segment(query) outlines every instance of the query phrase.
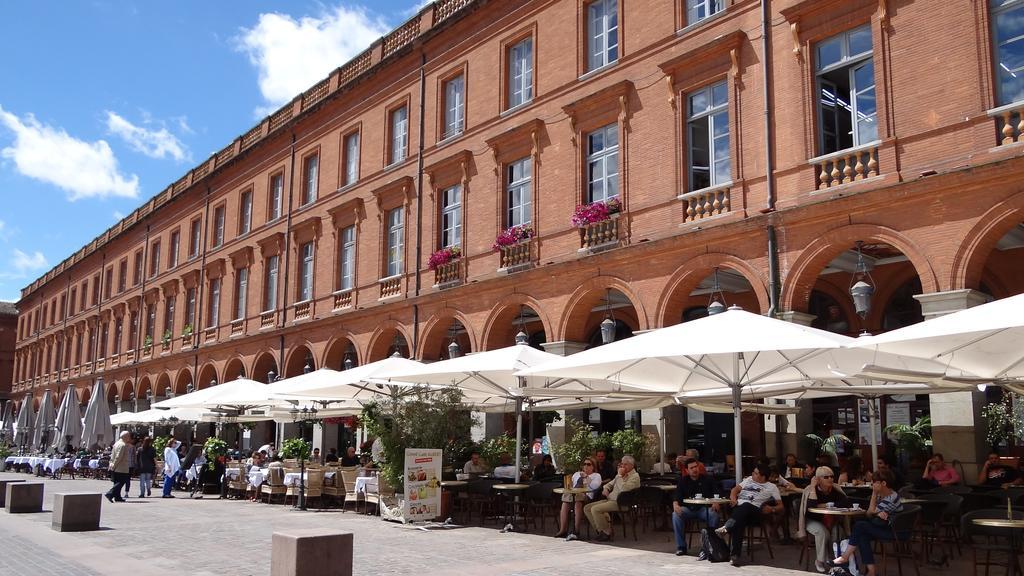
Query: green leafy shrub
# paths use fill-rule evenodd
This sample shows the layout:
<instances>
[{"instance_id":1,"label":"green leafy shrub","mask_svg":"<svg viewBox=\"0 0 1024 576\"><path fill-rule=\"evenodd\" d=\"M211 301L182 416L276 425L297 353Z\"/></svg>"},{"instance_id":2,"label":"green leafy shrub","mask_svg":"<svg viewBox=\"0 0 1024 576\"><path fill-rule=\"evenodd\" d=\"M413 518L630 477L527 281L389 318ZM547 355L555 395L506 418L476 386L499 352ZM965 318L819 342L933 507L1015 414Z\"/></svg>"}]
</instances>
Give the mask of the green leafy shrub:
<instances>
[{"instance_id":1,"label":"green leafy shrub","mask_svg":"<svg viewBox=\"0 0 1024 576\"><path fill-rule=\"evenodd\" d=\"M212 437L207 439L204 445L204 454L207 460L207 468L212 471L218 458L226 455L228 451L228 445L223 439Z\"/></svg>"},{"instance_id":2,"label":"green leafy shrub","mask_svg":"<svg viewBox=\"0 0 1024 576\"><path fill-rule=\"evenodd\" d=\"M281 452L284 458L289 459L308 460L310 456L312 448L312 444L301 438L294 438L286 440L283 444Z\"/></svg>"}]
</instances>

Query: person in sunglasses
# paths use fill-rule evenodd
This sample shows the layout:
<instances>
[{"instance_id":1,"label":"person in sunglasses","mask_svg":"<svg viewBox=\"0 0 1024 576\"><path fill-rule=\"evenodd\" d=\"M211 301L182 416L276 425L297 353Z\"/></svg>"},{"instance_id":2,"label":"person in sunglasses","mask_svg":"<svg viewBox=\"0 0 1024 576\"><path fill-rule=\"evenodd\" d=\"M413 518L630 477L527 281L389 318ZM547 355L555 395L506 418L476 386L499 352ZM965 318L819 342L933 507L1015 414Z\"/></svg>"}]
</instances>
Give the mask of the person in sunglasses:
<instances>
[{"instance_id":1,"label":"person in sunglasses","mask_svg":"<svg viewBox=\"0 0 1024 576\"><path fill-rule=\"evenodd\" d=\"M584 504L592 500L596 491L601 488L602 478L596 470L595 460L587 456L581 464L581 470L573 474L570 485L574 488L588 488L589 492L582 494L576 494L566 493L562 495L562 501L559 519L559 531L554 537L566 537L568 533L568 519L570 507L574 507L575 511L574 524L574 533L579 535L584 515Z\"/></svg>"},{"instance_id":2,"label":"person in sunglasses","mask_svg":"<svg viewBox=\"0 0 1024 576\"><path fill-rule=\"evenodd\" d=\"M827 571L827 562L831 559L830 552L830 545L833 540L833 530L836 525L835 516L823 516L807 512L808 508L828 507L829 503L838 508L848 508L850 504L848 497L834 482L834 472L830 467L822 466L817 469L809 484L805 489L801 502L801 510L797 534L800 539L807 534L813 535L816 551L815 569L822 574Z\"/></svg>"}]
</instances>

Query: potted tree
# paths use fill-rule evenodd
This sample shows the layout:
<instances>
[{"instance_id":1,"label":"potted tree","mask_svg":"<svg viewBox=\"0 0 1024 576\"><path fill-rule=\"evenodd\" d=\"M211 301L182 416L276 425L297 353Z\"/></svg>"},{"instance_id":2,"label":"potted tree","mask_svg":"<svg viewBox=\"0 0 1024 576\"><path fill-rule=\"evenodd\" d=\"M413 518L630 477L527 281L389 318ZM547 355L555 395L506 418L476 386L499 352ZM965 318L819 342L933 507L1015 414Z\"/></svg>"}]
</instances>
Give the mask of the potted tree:
<instances>
[{"instance_id":1,"label":"potted tree","mask_svg":"<svg viewBox=\"0 0 1024 576\"><path fill-rule=\"evenodd\" d=\"M925 451L930 442L930 432L931 422L929 417L924 416L911 425L901 424L894 424L887 427L886 431L895 442L900 466L907 470Z\"/></svg>"}]
</instances>

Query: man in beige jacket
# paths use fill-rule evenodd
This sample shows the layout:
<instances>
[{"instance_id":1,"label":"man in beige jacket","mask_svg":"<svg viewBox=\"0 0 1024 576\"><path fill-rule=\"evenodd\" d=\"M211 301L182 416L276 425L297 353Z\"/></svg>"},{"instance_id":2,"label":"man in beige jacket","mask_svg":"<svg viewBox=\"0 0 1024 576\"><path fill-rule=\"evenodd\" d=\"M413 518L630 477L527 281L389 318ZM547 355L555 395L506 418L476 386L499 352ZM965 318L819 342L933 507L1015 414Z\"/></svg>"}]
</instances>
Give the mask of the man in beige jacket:
<instances>
[{"instance_id":1,"label":"man in beige jacket","mask_svg":"<svg viewBox=\"0 0 1024 576\"><path fill-rule=\"evenodd\" d=\"M618 468L618 472L613 481L605 484L602 493L608 499L588 504L584 507L584 513L591 524L597 532L596 541L610 541L612 537L612 526L609 512L615 512L621 510L617 499L621 493L637 489L640 485L640 476L635 470L635 459L629 455L623 455Z\"/></svg>"},{"instance_id":2,"label":"man in beige jacket","mask_svg":"<svg viewBox=\"0 0 1024 576\"><path fill-rule=\"evenodd\" d=\"M112 489L105 493L105 497L111 502L124 502L125 500L122 496L122 491L130 479L129 452L132 448L130 431L121 432L120 439L113 445L109 467L113 483Z\"/></svg>"}]
</instances>

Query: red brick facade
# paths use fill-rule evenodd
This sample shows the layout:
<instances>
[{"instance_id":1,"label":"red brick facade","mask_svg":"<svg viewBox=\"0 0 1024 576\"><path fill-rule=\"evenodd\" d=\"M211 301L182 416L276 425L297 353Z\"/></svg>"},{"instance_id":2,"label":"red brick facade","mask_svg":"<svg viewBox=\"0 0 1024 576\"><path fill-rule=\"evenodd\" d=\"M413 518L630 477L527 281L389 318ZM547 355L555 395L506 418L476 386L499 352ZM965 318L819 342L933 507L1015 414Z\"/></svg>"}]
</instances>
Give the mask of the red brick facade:
<instances>
[{"instance_id":1,"label":"red brick facade","mask_svg":"<svg viewBox=\"0 0 1024 576\"><path fill-rule=\"evenodd\" d=\"M1002 297L1024 291L1021 249L996 245L1024 221L1022 145L1004 137L995 107L990 13L983 1L793 0L768 2L770 55L763 52L760 3L750 0L728 0L721 14L688 24L684 0L617 0L618 60L588 72L589 3L581 0L442 1L435 4L192 171L22 292L14 395L73 385L83 398L92 379L101 375L122 398L236 378L299 374L306 363L340 369L347 353L359 364L383 358L404 342L403 353L428 361L445 356L454 320L463 353L511 345L522 311L529 308L527 330L550 342L589 342L614 291L614 315L636 332L680 322L686 309L708 305L707 290L694 292L718 268L746 281L750 289L726 294L727 303L762 312L808 312L813 293L827 294L840 308L849 334L890 328L896 313L889 303L900 288L919 279L919 294L970 288ZM814 49L824 40L860 26L870 29L877 113L877 139L855 150L822 157ZM728 182L691 193L687 103L697 90L726 82L730 162ZM588 145L594 131L611 125L618 133L618 213L587 235L569 224L573 209L588 200ZM522 158L532 165L530 221L537 235L511 254L493 251L494 238L507 226L505 186L507 166ZM849 273L821 274L860 240L876 252L874 306L863 323L852 311ZM426 262L440 246L444 190L460 185L461 258L432 272ZM532 44L532 100L509 110L510 48L528 37ZM464 131L444 140L444 80L464 78ZM354 288L341 291L339 257L343 229L355 226ZM387 274L389 210L403 215L401 274ZM405 107L405 160L388 165L396 138L395 111ZM312 299L301 302L303 245L313 244ZM347 182L345 138L359 134L357 181ZM279 256L275 305L264 307L268 258ZM248 269L245 313L236 319L236 287L241 269ZM769 227L777 237L778 282L770 278ZM193 333L185 332L188 289L197 289ZM283 183L281 217L270 221L276 176ZM220 280L219 320L211 324L211 286ZM175 298L170 339L163 340L167 299ZM243 233L244 193L252 196L250 232ZM201 239L191 259L192 223L198 218ZM145 338L149 304L156 320L149 345ZM770 139L765 132L765 84L769 89ZM306 179L313 156L319 165L313 184ZM177 266L168 254L178 231ZM151 254L160 241L158 271ZM143 274L134 283L138 254Z\"/></svg>"}]
</instances>

